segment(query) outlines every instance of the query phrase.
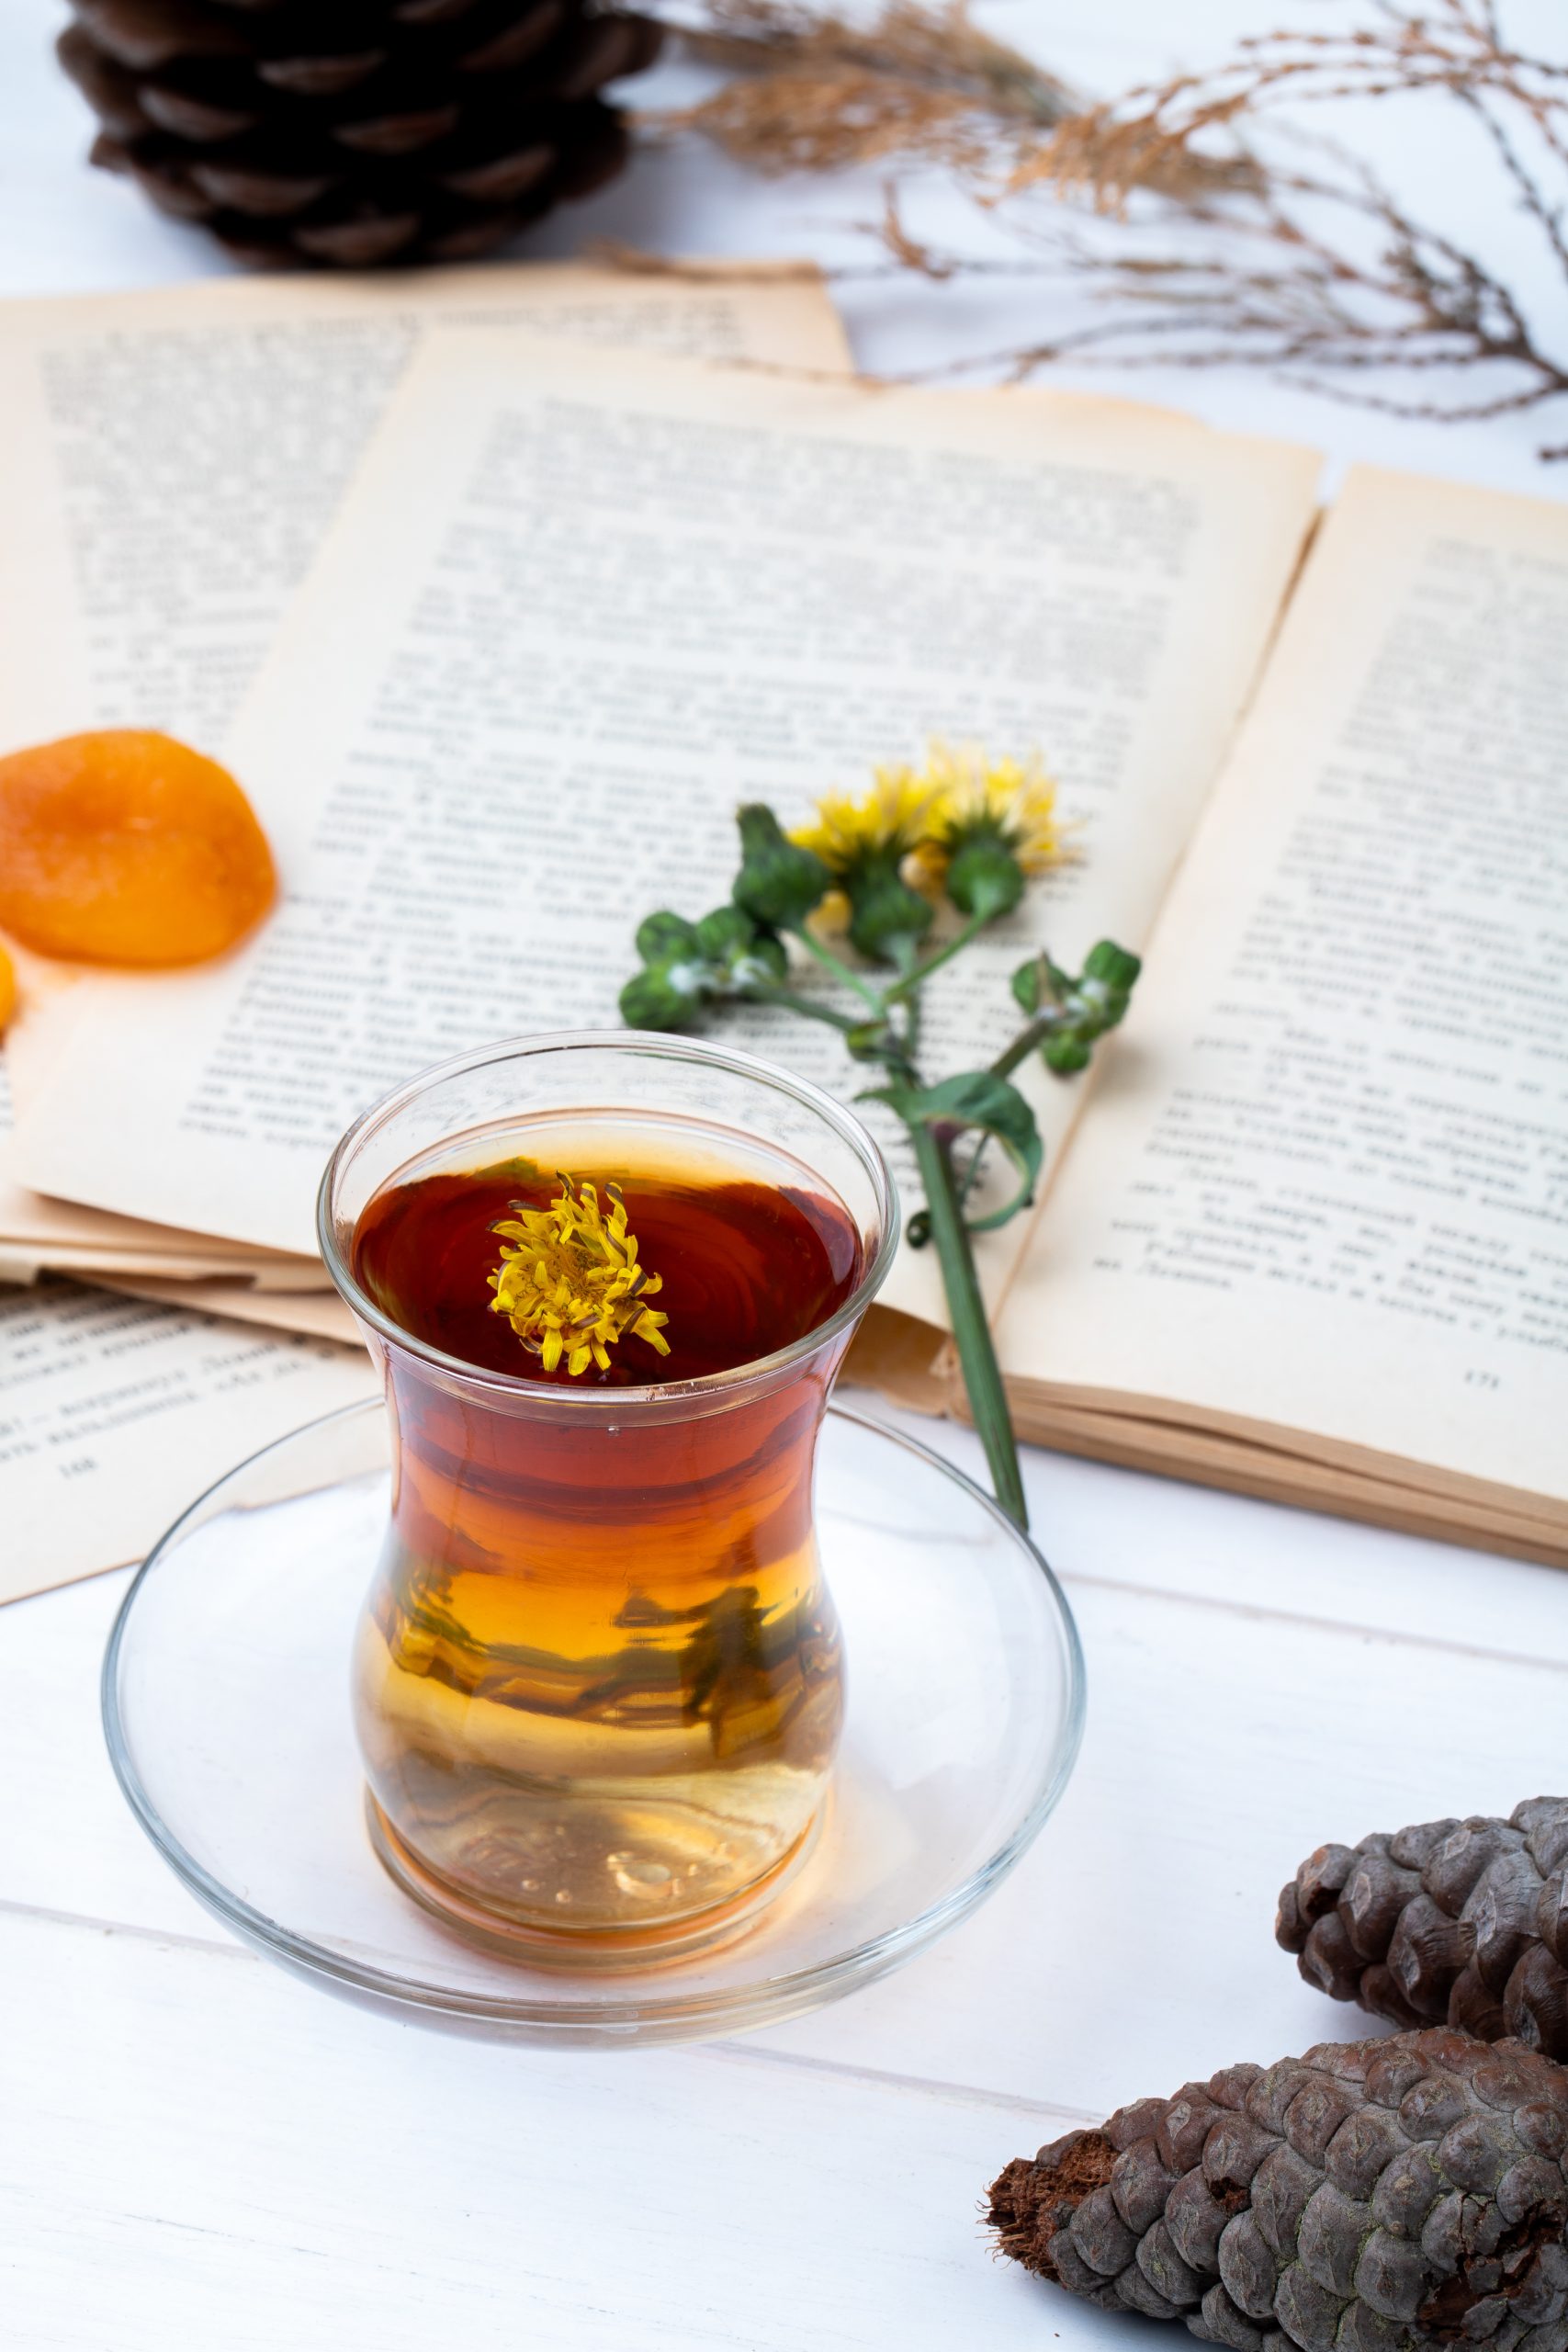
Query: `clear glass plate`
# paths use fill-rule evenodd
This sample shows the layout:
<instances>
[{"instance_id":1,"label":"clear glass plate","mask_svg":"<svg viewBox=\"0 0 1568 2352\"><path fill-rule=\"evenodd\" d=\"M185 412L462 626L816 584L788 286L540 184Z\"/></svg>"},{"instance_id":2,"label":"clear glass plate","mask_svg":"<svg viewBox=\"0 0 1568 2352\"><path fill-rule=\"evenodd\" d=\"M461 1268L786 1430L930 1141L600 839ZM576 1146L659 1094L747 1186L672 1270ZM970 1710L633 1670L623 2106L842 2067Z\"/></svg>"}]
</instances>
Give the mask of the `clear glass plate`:
<instances>
[{"instance_id":1,"label":"clear glass plate","mask_svg":"<svg viewBox=\"0 0 1568 2352\"><path fill-rule=\"evenodd\" d=\"M826 1818L807 1860L746 1935L685 1958L611 1973L529 1967L462 1942L398 1889L370 1850L347 1690L351 1634L386 1523L388 1473L386 1415L378 1402L340 1411L268 1447L218 1483L164 1536L132 1583L104 1661L103 1706L110 1755L126 1797L161 1853L191 1891L241 1939L315 1984L401 2018L523 2041L601 2047L730 2033L803 2013L900 1966L974 1910L1018 1861L1059 1799L1077 1757L1085 1703L1081 1652L1068 1604L1038 1551L972 1483L928 1450L842 1405L831 1408L819 1454L817 1528L843 1628L849 1680L845 1740Z\"/></svg>"}]
</instances>

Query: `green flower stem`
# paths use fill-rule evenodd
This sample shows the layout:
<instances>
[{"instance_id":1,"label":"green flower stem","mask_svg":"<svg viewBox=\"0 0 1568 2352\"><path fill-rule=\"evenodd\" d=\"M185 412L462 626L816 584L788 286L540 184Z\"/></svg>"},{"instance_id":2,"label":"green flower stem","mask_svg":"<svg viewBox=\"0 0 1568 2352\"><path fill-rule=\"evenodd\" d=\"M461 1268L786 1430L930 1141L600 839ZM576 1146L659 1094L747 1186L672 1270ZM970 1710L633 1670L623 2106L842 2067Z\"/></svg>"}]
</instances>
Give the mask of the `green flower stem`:
<instances>
[{"instance_id":1,"label":"green flower stem","mask_svg":"<svg viewBox=\"0 0 1568 2352\"><path fill-rule=\"evenodd\" d=\"M1052 1012L1032 1021L1025 1026L989 1067L995 1076L1008 1078L1060 1024L1060 1010L1054 1009Z\"/></svg>"},{"instance_id":2,"label":"green flower stem","mask_svg":"<svg viewBox=\"0 0 1568 2352\"><path fill-rule=\"evenodd\" d=\"M926 1197L931 1236L941 1263L954 1341L958 1349L976 1428L982 1439L996 1496L1002 1508L1021 1528L1028 1529L1028 1512L1010 1415L957 1192L949 1144L924 1121L908 1126Z\"/></svg>"},{"instance_id":3,"label":"green flower stem","mask_svg":"<svg viewBox=\"0 0 1568 2352\"><path fill-rule=\"evenodd\" d=\"M841 1034L850 1035L860 1025L856 1021L834 1009L814 1001L787 989L758 989L754 992L751 1001L791 1011L832 1026Z\"/></svg>"},{"instance_id":4,"label":"green flower stem","mask_svg":"<svg viewBox=\"0 0 1568 2352\"><path fill-rule=\"evenodd\" d=\"M858 994L879 1018L885 1013L884 997L860 975L840 958L804 923L788 926L790 932L829 973Z\"/></svg>"},{"instance_id":5,"label":"green flower stem","mask_svg":"<svg viewBox=\"0 0 1568 2352\"><path fill-rule=\"evenodd\" d=\"M898 1051L910 1083L919 1083L914 1067L919 1051L923 1001L916 984L904 996L904 1022ZM907 985L919 977L919 950L914 941L907 937L896 937L892 943L892 955L899 978L897 986L883 991L884 1005L890 1008Z\"/></svg>"},{"instance_id":6,"label":"green flower stem","mask_svg":"<svg viewBox=\"0 0 1568 2352\"><path fill-rule=\"evenodd\" d=\"M985 1156L990 1138L981 1134L970 1154L961 1180L958 1184L958 1197L961 1209L965 1208L970 1196L976 1185Z\"/></svg>"},{"instance_id":7,"label":"green flower stem","mask_svg":"<svg viewBox=\"0 0 1568 2352\"><path fill-rule=\"evenodd\" d=\"M908 999L904 1025L903 1054L906 1064L912 1069L919 1049L922 1009L922 1000L918 990Z\"/></svg>"},{"instance_id":8,"label":"green flower stem","mask_svg":"<svg viewBox=\"0 0 1568 2352\"><path fill-rule=\"evenodd\" d=\"M936 970L962 952L985 926L990 917L976 914L969 919L953 939L935 951L884 992L885 1001L890 1005L913 993Z\"/></svg>"}]
</instances>

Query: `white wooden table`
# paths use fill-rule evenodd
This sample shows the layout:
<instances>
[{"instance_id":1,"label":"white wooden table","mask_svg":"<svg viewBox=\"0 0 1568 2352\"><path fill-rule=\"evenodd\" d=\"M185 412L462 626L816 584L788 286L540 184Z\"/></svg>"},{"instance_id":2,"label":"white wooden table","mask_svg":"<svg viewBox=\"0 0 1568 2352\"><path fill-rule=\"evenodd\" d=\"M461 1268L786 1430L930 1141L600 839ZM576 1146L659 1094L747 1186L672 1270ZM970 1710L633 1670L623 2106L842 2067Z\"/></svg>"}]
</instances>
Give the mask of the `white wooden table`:
<instances>
[{"instance_id":1,"label":"white wooden table","mask_svg":"<svg viewBox=\"0 0 1568 2352\"><path fill-rule=\"evenodd\" d=\"M729 2044L605 2058L540 2055L391 2026L312 1993L231 1943L160 1866L115 1792L97 1725L97 1662L127 1578L118 1574L0 1611L0 2341L20 2352L323 2352L693 2350L1132 2345L1147 2323L1112 2323L993 2262L977 2215L984 2185L1009 2157L1134 2097L1361 2030L1357 2015L1311 1993L1269 1939L1276 1889L1315 1842L1562 1789L1568 1577L1039 1454L1027 1465L1035 1523L1077 1611L1091 1676L1089 1738L1063 1807L1011 1881L976 1919L901 1974L806 2021ZM211 266L202 247L81 164L85 119L46 57L51 0L7 0L0 14L0 291L69 290L184 277ZM836 251L834 222L874 209L873 189L754 187L708 157L658 158L548 238L550 251L602 230L676 250ZM1247 380L1140 379L1146 394L1353 455L1540 490L1529 429L1401 426ZM847 306L863 362L894 366L1007 332L997 302L903 283L855 290ZM1092 37L1054 29L1044 0L1020 1L1000 23L1068 69L1108 86L1164 64L1173 32L1157 0L1106 0ZM1193 48L1267 20L1241 0L1212 0L1181 12ZM974 1467L972 1442L946 1429L936 1442ZM1418 175L1440 167L1415 143L1404 160Z\"/></svg>"}]
</instances>

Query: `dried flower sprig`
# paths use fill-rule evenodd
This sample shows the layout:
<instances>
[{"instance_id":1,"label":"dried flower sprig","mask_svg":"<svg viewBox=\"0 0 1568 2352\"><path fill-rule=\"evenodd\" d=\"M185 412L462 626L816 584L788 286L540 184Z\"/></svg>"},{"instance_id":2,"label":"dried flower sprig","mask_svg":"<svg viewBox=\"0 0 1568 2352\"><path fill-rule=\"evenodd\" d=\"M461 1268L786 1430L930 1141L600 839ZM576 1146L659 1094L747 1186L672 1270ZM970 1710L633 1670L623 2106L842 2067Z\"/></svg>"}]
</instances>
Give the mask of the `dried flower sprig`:
<instances>
[{"instance_id":1,"label":"dried flower sprig","mask_svg":"<svg viewBox=\"0 0 1568 2352\"><path fill-rule=\"evenodd\" d=\"M1060 127L1013 171L1010 196L1038 189L1083 198L1125 232L1089 266L1143 322L1142 341L1125 311L1074 337L1079 354L1119 342L1121 362L1181 364L1258 363L1322 391L1407 417L1450 421L1493 417L1568 396L1568 336L1558 350L1543 340L1508 281L1457 239L1413 215L1353 152L1302 138L1297 110L1337 100L1438 99L1481 132L1511 204L1530 220L1568 295L1568 62L1529 53L1506 37L1496 0L1374 0L1367 22L1346 30L1282 31L1245 40L1223 62L1089 109ZM1219 139L1258 166L1251 187L1200 211L1190 250L1172 254L1168 236L1153 247L1137 201L1160 188L1177 157L1209 152ZM1457 369L1476 392L1386 391L1361 380L1370 370L1416 371L1431 385Z\"/></svg>"},{"instance_id":2,"label":"dried flower sprig","mask_svg":"<svg viewBox=\"0 0 1568 2352\"><path fill-rule=\"evenodd\" d=\"M884 0L875 13L859 20L793 0L708 0L694 18L671 11L690 51L732 74L717 93L691 107L641 118L642 130L662 137L694 131L716 141L739 161L769 175L871 166L898 171L934 164L990 184L1027 158L1043 135L1079 114L1088 100L1067 82L976 25L965 0ZM1165 191L1179 200L1230 184L1235 164L1178 157Z\"/></svg>"},{"instance_id":3,"label":"dried flower sprig","mask_svg":"<svg viewBox=\"0 0 1568 2352\"><path fill-rule=\"evenodd\" d=\"M1004 1224L1032 1203L1044 1153L1033 1110L1010 1076L1033 1053L1058 1078L1084 1069L1098 1040L1122 1021L1139 969L1139 958L1103 940L1072 976L1040 951L1019 967L1011 987L1028 1020L988 1066L931 1081L919 1067L921 998L925 982L989 924L1018 908L1031 877L1072 854L1068 833L1057 820L1055 786L1037 763L987 762L981 753L933 746L925 768L882 767L865 796L825 795L812 823L789 835L762 803L739 811L741 859L729 903L694 923L665 911L649 917L637 934L643 967L621 991L622 1016L634 1027L687 1028L710 1006L738 998L779 1006L834 1027L853 1059L881 1069L883 1080L862 1096L886 1104L908 1131L926 1200L908 1227L914 1246L935 1246L969 1400L998 1499L1021 1526L1028 1522L1011 1419L975 1263L972 1235ZM1018 1180L1009 1198L982 1215L969 1209L987 1148L1004 1152ZM853 1009L792 986L791 943L853 1001ZM957 923L939 944L926 944L944 901ZM862 961L847 962L832 942L839 928Z\"/></svg>"},{"instance_id":4,"label":"dried flower sprig","mask_svg":"<svg viewBox=\"0 0 1568 2352\"><path fill-rule=\"evenodd\" d=\"M1455 130L1480 132L1474 168L1492 164L1568 298L1568 64L1511 37L1497 0L1368 0L1359 24L1249 37L1217 64L1094 105L976 30L963 9L895 0L865 31L782 0L719 0L711 51L740 72L717 96L663 126L701 131L761 171L875 164L887 181L884 215L872 231L892 266L939 279L987 272L1063 279L1086 290L1098 313L1059 334L973 355L950 372L1002 368L1017 379L1067 359L1131 368L1259 366L1316 391L1416 419L1490 419L1568 398L1568 334L1534 317L1511 279L1462 239L1419 217L1357 153L1302 137L1312 108L1338 100L1422 101L1453 108ZM1016 260L936 248L915 232L906 214L905 184L934 167L1018 241ZM1568 458L1568 444L1551 444L1542 458ZM1390 369L1409 387L1374 379Z\"/></svg>"},{"instance_id":5,"label":"dried flower sprig","mask_svg":"<svg viewBox=\"0 0 1568 2352\"><path fill-rule=\"evenodd\" d=\"M769 174L907 162L912 157L978 170L994 168L998 138L1011 130L1021 142L1070 117L1081 103L1069 85L974 25L964 0L926 7L917 0L886 0L873 20L859 22L788 0L713 0L685 39L697 56L730 70L734 77L703 104L651 121L657 130L701 131L741 160Z\"/></svg>"}]
</instances>

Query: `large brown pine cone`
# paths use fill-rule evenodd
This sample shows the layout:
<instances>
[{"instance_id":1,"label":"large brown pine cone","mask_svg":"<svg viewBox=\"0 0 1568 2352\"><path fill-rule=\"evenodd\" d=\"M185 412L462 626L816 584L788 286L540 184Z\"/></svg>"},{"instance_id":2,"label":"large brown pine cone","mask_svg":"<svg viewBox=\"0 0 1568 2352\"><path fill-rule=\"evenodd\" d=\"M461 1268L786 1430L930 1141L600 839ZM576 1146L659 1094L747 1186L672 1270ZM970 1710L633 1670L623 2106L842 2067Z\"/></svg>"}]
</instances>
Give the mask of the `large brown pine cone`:
<instances>
[{"instance_id":1,"label":"large brown pine cone","mask_svg":"<svg viewBox=\"0 0 1568 2352\"><path fill-rule=\"evenodd\" d=\"M1077 2132L1008 2166L991 2189L990 2218L1007 2255L1103 2309L1184 2321L1194 2335L1247 2352L1422 2352L1439 2346L1486 2344L1499 2352L1565 2352L1568 2325L1568 2070L1509 2041L1493 2048L1442 2028L1322 2047L1266 2069L1246 2064L1119 2111L1100 2130Z\"/></svg>"},{"instance_id":2,"label":"large brown pine cone","mask_svg":"<svg viewBox=\"0 0 1568 2352\"><path fill-rule=\"evenodd\" d=\"M1508 2034L1556 2059L1568 2060L1568 1799L1541 1797L1520 1804L1507 1821L1490 1816L1442 1820L1363 1838L1354 1849L1329 1843L1313 1854L1281 1893L1276 1928L1278 1942L1298 1955L1301 1973L1322 1990L1405 2025L1439 2020L1490 2041Z\"/></svg>"},{"instance_id":3,"label":"large brown pine cone","mask_svg":"<svg viewBox=\"0 0 1568 2352\"><path fill-rule=\"evenodd\" d=\"M161 209L204 224L242 258L267 266L371 264L465 258L494 246L563 198L586 195L619 170L627 146L623 119L596 95L604 84L652 62L660 28L638 16L595 9L592 0L71 0L74 19L59 40L61 60L102 121L93 160L135 177Z\"/></svg>"}]
</instances>

